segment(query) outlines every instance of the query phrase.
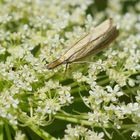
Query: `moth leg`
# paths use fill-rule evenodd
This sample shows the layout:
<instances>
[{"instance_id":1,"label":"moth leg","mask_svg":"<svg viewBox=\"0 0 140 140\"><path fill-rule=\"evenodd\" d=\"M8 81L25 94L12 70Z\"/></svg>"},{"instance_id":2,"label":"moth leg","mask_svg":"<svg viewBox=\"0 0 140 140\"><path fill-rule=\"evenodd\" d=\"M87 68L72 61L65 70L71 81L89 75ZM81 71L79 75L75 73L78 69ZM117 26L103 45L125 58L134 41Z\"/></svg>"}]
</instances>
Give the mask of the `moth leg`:
<instances>
[{"instance_id":1,"label":"moth leg","mask_svg":"<svg viewBox=\"0 0 140 140\"><path fill-rule=\"evenodd\" d=\"M43 58L42 61L43 63L44 61L47 65L49 62L45 59L47 58Z\"/></svg>"},{"instance_id":2,"label":"moth leg","mask_svg":"<svg viewBox=\"0 0 140 140\"><path fill-rule=\"evenodd\" d=\"M67 63L65 64L64 77L68 76L67 75L67 72L69 64Z\"/></svg>"}]
</instances>

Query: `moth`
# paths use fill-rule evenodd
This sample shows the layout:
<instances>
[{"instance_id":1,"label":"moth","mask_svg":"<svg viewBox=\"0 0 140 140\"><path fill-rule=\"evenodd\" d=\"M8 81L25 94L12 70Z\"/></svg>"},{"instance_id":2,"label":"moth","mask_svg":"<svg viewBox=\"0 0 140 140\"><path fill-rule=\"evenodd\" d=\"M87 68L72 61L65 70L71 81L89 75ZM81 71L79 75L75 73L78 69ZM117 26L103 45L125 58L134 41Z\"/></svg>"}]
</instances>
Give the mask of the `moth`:
<instances>
[{"instance_id":1,"label":"moth","mask_svg":"<svg viewBox=\"0 0 140 140\"><path fill-rule=\"evenodd\" d=\"M115 40L119 33L119 30L118 30L116 25L113 23L113 19L111 18L110 18L106 20L99 25L94 28L91 32L87 34L82 38L74 44L65 52L59 58L52 62L47 65L47 69L53 69L58 66L62 64L66 64L74 62L79 61L83 58L84 58L92 54L100 52L101 50L105 48L114 40Z\"/></svg>"}]
</instances>

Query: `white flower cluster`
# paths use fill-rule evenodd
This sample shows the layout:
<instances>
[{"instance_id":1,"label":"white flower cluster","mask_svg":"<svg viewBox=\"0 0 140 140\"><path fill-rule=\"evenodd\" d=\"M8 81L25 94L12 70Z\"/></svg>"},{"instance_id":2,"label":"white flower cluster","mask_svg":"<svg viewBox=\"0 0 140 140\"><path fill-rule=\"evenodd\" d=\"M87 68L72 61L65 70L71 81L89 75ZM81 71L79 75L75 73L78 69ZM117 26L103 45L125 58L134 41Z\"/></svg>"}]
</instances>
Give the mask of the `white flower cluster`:
<instances>
[{"instance_id":1,"label":"white flower cluster","mask_svg":"<svg viewBox=\"0 0 140 140\"><path fill-rule=\"evenodd\" d=\"M140 2L135 2L131 5L125 1L120 0L114 1L103 1L104 9L100 9L99 2L91 0L47 0L2 0L0 3L0 112L0 118L6 122L16 127L15 132L17 129L15 139L26 139L24 133L18 130L18 125L21 123L29 127L44 140L47 136L41 127L36 127L49 125L56 117L65 121L69 121L73 123L75 118L78 116L79 121L78 123L92 128L97 127L113 129L122 129L125 131L132 130L132 138L140 137L140 75L140 14ZM65 75L63 66L50 70L46 70L46 63L51 62L65 52L65 49L72 46L79 39L93 29L97 25L103 21L107 17L112 17L120 32L116 40L104 51L87 59L88 63L76 64L71 64ZM100 132L95 132L80 125L72 126L68 125L63 139L70 140L72 139L103 140L104 133ZM79 116L72 113L68 116L65 110L74 111L80 114ZM84 107L78 104L83 102ZM132 121L125 123L127 119ZM75 105L79 110L75 110ZM72 117L69 120L67 117ZM53 124L55 130L55 124Z\"/></svg>"},{"instance_id":2,"label":"white flower cluster","mask_svg":"<svg viewBox=\"0 0 140 140\"><path fill-rule=\"evenodd\" d=\"M41 125L45 125L40 121L45 118L40 116L49 116L54 115L64 106L71 104L73 100L73 98L70 93L70 87L62 86L58 82L50 80L49 81L45 83L45 84L41 89L40 87L34 96L34 100L32 102L38 106L33 108L34 112L33 116L37 116L38 120L36 120L36 123L39 122L38 124Z\"/></svg>"},{"instance_id":3,"label":"white flower cluster","mask_svg":"<svg viewBox=\"0 0 140 140\"><path fill-rule=\"evenodd\" d=\"M6 91L0 93L0 111L1 109L0 117L4 118L8 120L10 124L15 125L19 124L18 123L17 116L17 112L19 105L19 100L13 97L15 96L11 95L11 91L6 90Z\"/></svg>"},{"instance_id":4,"label":"white flower cluster","mask_svg":"<svg viewBox=\"0 0 140 140\"><path fill-rule=\"evenodd\" d=\"M104 140L103 136L104 138L104 133L102 132L98 133L92 130L85 128L86 127L76 125L75 127L72 127L70 123L68 126L67 124L67 129L65 131L66 135L65 133L63 140L75 140L79 139L94 140Z\"/></svg>"}]
</instances>

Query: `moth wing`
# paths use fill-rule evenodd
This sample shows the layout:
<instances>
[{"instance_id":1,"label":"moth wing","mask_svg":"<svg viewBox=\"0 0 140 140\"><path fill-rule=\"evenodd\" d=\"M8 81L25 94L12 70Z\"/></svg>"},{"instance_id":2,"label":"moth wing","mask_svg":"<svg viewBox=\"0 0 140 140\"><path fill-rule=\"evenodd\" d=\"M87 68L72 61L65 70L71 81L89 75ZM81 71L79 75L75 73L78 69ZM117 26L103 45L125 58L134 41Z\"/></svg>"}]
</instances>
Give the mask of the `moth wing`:
<instances>
[{"instance_id":1,"label":"moth wing","mask_svg":"<svg viewBox=\"0 0 140 140\"><path fill-rule=\"evenodd\" d=\"M111 25L113 25L112 23L112 19L109 19L103 22L103 23L99 25L89 34L84 38L79 41L79 42L74 45L76 46L73 46L70 50L65 53L66 58L70 60L67 61L72 62L78 60L81 58L82 58L89 54L90 51L91 53L92 49L93 51L96 46L97 48L97 42L102 42L99 40L103 40L104 35L105 35L110 28L114 26Z\"/></svg>"}]
</instances>

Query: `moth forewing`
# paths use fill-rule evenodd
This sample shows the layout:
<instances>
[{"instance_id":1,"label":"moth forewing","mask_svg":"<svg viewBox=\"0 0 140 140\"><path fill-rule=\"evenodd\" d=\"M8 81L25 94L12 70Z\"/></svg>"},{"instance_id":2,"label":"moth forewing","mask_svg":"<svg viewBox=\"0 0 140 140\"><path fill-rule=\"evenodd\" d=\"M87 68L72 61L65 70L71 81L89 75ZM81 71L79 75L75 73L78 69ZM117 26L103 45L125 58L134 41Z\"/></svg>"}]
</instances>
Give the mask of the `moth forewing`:
<instances>
[{"instance_id":1,"label":"moth forewing","mask_svg":"<svg viewBox=\"0 0 140 140\"><path fill-rule=\"evenodd\" d=\"M52 69L63 63L71 63L80 60L80 59L85 57L89 55L90 54L96 53L100 51L113 41L117 36L118 35L118 31L115 25L113 25L113 21L112 19L108 19L99 25L93 30L79 41L77 42L69 49L58 59L47 65L48 70L49 69Z\"/></svg>"},{"instance_id":2,"label":"moth forewing","mask_svg":"<svg viewBox=\"0 0 140 140\"><path fill-rule=\"evenodd\" d=\"M113 27L104 34L96 39L92 41L85 47L80 50L79 50L72 55L69 59L69 62L79 61L80 59L90 55L93 54L100 52L103 49L107 47L105 46L108 46L118 35L118 30L116 30L116 27Z\"/></svg>"}]
</instances>

